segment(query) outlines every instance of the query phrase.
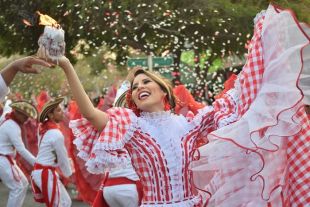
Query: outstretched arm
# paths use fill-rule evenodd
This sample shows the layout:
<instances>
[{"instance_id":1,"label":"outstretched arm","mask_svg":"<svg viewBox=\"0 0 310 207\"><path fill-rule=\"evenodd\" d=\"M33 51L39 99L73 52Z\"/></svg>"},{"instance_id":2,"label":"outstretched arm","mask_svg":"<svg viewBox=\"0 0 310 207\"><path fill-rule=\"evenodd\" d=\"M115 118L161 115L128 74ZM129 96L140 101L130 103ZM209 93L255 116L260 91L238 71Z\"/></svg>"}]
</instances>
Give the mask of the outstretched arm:
<instances>
[{"instance_id":1,"label":"outstretched arm","mask_svg":"<svg viewBox=\"0 0 310 207\"><path fill-rule=\"evenodd\" d=\"M40 71L41 70L32 66L35 65L40 65L46 67L51 67L53 66L49 63L43 60L32 56L27 56L29 57L26 57L16 60L8 65L1 71L1 75L5 82L8 87L11 82L12 82L17 72L28 73L39 73Z\"/></svg>"},{"instance_id":2,"label":"outstretched arm","mask_svg":"<svg viewBox=\"0 0 310 207\"><path fill-rule=\"evenodd\" d=\"M64 71L70 87L73 95L79 107L80 111L85 118L91 122L93 126L95 126L98 130L102 130L105 126L108 121L108 115L104 112L94 107L92 103L86 93L73 67L71 63L67 58L63 56L59 61L59 65L63 70Z\"/></svg>"}]
</instances>

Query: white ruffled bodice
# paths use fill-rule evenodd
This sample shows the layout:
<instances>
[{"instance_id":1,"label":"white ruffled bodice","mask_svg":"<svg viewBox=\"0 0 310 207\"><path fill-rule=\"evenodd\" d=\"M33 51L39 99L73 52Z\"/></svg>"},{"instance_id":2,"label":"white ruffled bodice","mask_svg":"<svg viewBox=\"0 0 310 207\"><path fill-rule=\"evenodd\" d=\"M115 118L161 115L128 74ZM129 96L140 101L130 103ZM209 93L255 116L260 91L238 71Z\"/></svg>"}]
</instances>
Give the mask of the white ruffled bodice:
<instances>
[{"instance_id":1,"label":"white ruffled bodice","mask_svg":"<svg viewBox=\"0 0 310 207\"><path fill-rule=\"evenodd\" d=\"M164 155L167 162L167 166L169 169L169 176L171 179L171 186L174 199L179 200L182 198L179 196L183 194L182 173L182 150L181 146L182 144L181 140L183 136L188 130L190 126L185 117L172 114L169 110L164 112L142 113L138 120L139 125L142 132L147 133L153 138L160 147Z\"/></svg>"}]
</instances>

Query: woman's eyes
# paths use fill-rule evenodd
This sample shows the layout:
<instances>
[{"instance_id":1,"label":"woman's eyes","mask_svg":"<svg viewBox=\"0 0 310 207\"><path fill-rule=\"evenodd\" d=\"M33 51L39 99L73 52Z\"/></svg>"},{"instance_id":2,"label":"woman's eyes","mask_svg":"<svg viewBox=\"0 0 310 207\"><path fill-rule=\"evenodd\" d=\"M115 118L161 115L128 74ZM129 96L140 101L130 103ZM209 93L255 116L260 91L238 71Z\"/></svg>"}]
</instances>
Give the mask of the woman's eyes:
<instances>
[{"instance_id":1,"label":"woman's eyes","mask_svg":"<svg viewBox=\"0 0 310 207\"><path fill-rule=\"evenodd\" d=\"M151 80L144 80L141 82L145 85L151 82ZM134 90L138 88L138 86L136 83L132 88L132 90Z\"/></svg>"},{"instance_id":2,"label":"woman's eyes","mask_svg":"<svg viewBox=\"0 0 310 207\"><path fill-rule=\"evenodd\" d=\"M152 81L148 80L144 80L143 83L146 84Z\"/></svg>"}]
</instances>

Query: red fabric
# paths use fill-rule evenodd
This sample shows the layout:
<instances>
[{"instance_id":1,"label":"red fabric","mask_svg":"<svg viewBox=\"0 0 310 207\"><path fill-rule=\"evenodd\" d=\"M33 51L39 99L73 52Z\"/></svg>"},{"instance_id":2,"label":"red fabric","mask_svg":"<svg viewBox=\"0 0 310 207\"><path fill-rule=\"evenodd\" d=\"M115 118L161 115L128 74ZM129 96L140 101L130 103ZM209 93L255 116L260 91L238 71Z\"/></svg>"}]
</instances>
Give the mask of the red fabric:
<instances>
[{"instance_id":1,"label":"red fabric","mask_svg":"<svg viewBox=\"0 0 310 207\"><path fill-rule=\"evenodd\" d=\"M204 107L204 105L200 103L195 101L195 100L191 94L186 88L184 85L177 85L173 90L177 100L176 102L175 113L179 114L183 114L185 117L189 111L191 111L195 114L197 114L198 110Z\"/></svg>"},{"instance_id":2,"label":"red fabric","mask_svg":"<svg viewBox=\"0 0 310 207\"><path fill-rule=\"evenodd\" d=\"M27 150L28 150L34 155L36 155L38 151L37 142L37 136L36 131L37 125L37 121L33 119L29 119L24 123L20 123L17 119L14 114L14 112L11 112L6 114L3 123L7 120L10 119L14 121L20 126L21 130L21 132L22 140ZM16 162L24 174L28 177L30 176L32 170L32 166L22 157L17 153L15 158Z\"/></svg>"},{"instance_id":3,"label":"red fabric","mask_svg":"<svg viewBox=\"0 0 310 207\"><path fill-rule=\"evenodd\" d=\"M103 187L101 187L99 191L98 191L94 200L92 204L92 207L109 207L109 206L106 202L103 195ZM103 184L107 181L108 177L108 174L110 173L106 173L104 179L103 177L102 185L105 185Z\"/></svg>"},{"instance_id":4,"label":"red fabric","mask_svg":"<svg viewBox=\"0 0 310 207\"><path fill-rule=\"evenodd\" d=\"M75 146L73 142L75 138L72 133L70 128L68 126L70 120L78 119L82 117L81 113L79 111L76 101L72 100L69 102L68 109L67 118L63 121L62 129L65 129L66 133L65 132L69 145L67 147L70 158L71 157L74 167L75 173L74 171L73 182L75 183L78 193L78 197L82 199L85 202L92 204L100 187L100 182L97 180L102 180L103 176L96 174L92 174L87 171L85 166L85 162L77 156L78 151L77 151Z\"/></svg>"},{"instance_id":5,"label":"red fabric","mask_svg":"<svg viewBox=\"0 0 310 207\"><path fill-rule=\"evenodd\" d=\"M59 190L57 185L57 181L56 168L51 166L44 166L38 163L35 163L34 168L34 170L42 169L41 179L42 183L42 188L41 195L38 187L32 180L32 185L33 191L35 196L34 197L37 202L45 203L47 207L53 207L55 201L56 191L58 192L58 199L59 197ZM42 142L43 136L48 130L53 129L59 129L59 127L55 122L48 120L39 125L39 134L41 138L40 143ZM49 201L48 194L48 171L51 170L53 176L53 180L52 195L51 201ZM38 193L41 196L37 197ZM59 204L58 202L57 207Z\"/></svg>"},{"instance_id":6,"label":"red fabric","mask_svg":"<svg viewBox=\"0 0 310 207\"><path fill-rule=\"evenodd\" d=\"M108 90L105 96L104 97L104 103L101 109L101 110L105 111L112 107L113 105L114 100L116 96L117 91L117 87L114 85L112 85Z\"/></svg>"},{"instance_id":7,"label":"red fabric","mask_svg":"<svg viewBox=\"0 0 310 207\"><path fill-rule=\"evenodd\" d=\"M80 112L79 111L78 105L77 104L75 100L71 100L68 105L68 116L69 120L72 120L82 118L82 116Z\"/></svg>"},{"instance_id":8,"label":"red fabric","mask_svg":"<svg viewBox=\"0 0 310 207\"><path fill-rule=\"evenodd\" d=\"M104 99L100 97L99 100L99 102L97 106L98 109L103 110L104 103Z\"/></svg>"},{"instance_id":9,"label":"red fabric","mask_svg":"<svg viewBox=\"0 0 310 207\"><path fill-rule=\"evenodd\" d=\"M304 116L304 112L301 108L297 115L304 118L303 119L301 130L297 135L288 138L287 158L288 160L288 183L289 183L287 191L288 191L287 195L289 195L285 202L285 206L302 206L306 203L310 204L310 189L309 187L310 181L309 177L310 173L310 164L309 159L310 151L309 147L310 139L310 116Z\"/></svg>"},{"instance_id":10,"label":"red fabric","mask_svg":"<svg viewBox=\"0 0 310 207\"><path fill-rule=\"evenodd\" d=\"M85 202L92 204L95 198L100 187L100 181L98 184L98 180L102 180L103 175L96 174L92 174L87 171L85 166L85 162L77 156L78 152L73 142L75 138L71 131L72 130L68 127L70 119L71 120L79 119L83 117L80 112L77 104L75 100L71 100L68 105L67 119L63 122L64 128L68 129L66 135L69 139L69 144L68 151L69 155L72 159L75 171L74 174L74 180L78 193L78 197L82 199ZM99 106L102 100L98 103L98 108L102 109L102 106Z\"/></svg>"},{"instance_id":11,"label":"red fabric","mask_svg":"<svg viewBox=\"0 0 310 207\"><path fill-rule=\"evenodd\" d=\"M12 176L13 174L14 180L16 180L18 183L21 179L20 175L18 171L14 170L14 166L15 164L12 157L13 156L0 154L0 156L6 157L9 162L11 166Z\"/></svg>"},{"instance_id":12,"label":"red fabric","mask_svg":"<svg viewBox=\"0 0 310 207\"><path fill-rule=\"evenodd\" d=\"M52 98L49 96L47 91L42 90L36 98L37 104L37 108L38 112L41 112L44 105L46 103Z\"/></svg>"},{"instance_id":13,"label":"red fabric","mask_svg":"<svg viewBox=\"0 0 310 207\"><path fill-rule=\"evenodd\" d=\"M38 139L37 135L38 121L34 119L28 119L23 125L22 130L24 135L22 138L24 144L27 150L31 152L34 156L36 156L38 152ZM17 153L16 157L15 158L17 164L26 176L26 177L30 179L30 176L33 169L33 166L29 163L22 157Z\"/></svg>"},{"instance_id":14,"label":"red fabric","mask_svg":"<svg viewBox=\"0 0 310 207\"><path fill-rule=\"evenodd\" d=\"M36 163L35 162L34 169L34 170L38 170L42 169L41 179L42 185L42 191L40 191L39 187L35 184L33 180L32 181L32 189L34 193L35 196L34 196L35 201L42 203L45 203L47 207L53 207L54 205L56 193L57 192L59 199L59 189L57 183L57 179L56 170L54 167L50 166L44 166L40 164ZM48 178L49 170L51 170L53 177L52 196L51 201L49 201L48 192ZM41 192L41 196L37 196L35 195L39 195ZM59 206L59 203L56 205Z\"/></svg>"},{"instance_id":15,"label":"red fabric","mask_svg":"<svg viewBox=\"0 0 310 207\"><path fill-rule=\"evenodd\" d=\"M237 75L233 74L232 74L224 84L224 90L217 95L216 94L215 99L219 99L220 98L229 90L233 88L234 88L235 80L237 79Z\"/></svg>"},{"instance_id":16,"label":"red fabric","mask_svg":"<svg viewBox=\"0 0 310 207\"><path fill-rule=\"evenodd\" d=\"M41 138L41 141L43 136L46 132L47 131L51 129L58 129L61 131L65 138L65 144L67 151L69 151L70 143L69 143L70 141L68 137L70 136L70 132L68 128L67 128L63 122L61 122L58 124L49 120L41 124L40 123L39 130L39 134ZM66 187L71 181L71 180L63 175L61 171L62 170L58 170L62 182Z\"/></svg>"},{"instance_id":17,"label":"red fabric","mask_svg":"<svg viewBox=\"0 0 310 207\"><path fill-rule=\"evenodd\" d=\"M51 129L60 129L59 125L58 125L54 122L49 120L47 121L46 121L41 124L40 123L39 130L39 135L41 136L41 140L43 136L46 132L47 131Z\"/></svg>"},{"instance_id":18,"label":"red fabric","mask_svg":"<svg viewBox=\"0 0 310 207\"><path fill-rule=\"evenodd\" d=\"M154 189L158 189L162 186L169 186L171 185L168 174L168 168L158 146L148 133L139 133L139 129L131 136L125 136L130 129L128 127L131 123L135 121L136 117L130 109L122 108L112 108L107 111L109 118L109 122L108 123L102 132L97 132L91 124L84 119L76 120L70 122L70 126L81 143L77 143L77 147L85 156L87 158L90 169L98 172L105 168L127 159L128 157L128 153L123 153L121 149L111 150L125 142L127 146L126 147L131 155L131 160L138 175L140 175L143 186L143 193L144 191L143 201L147 202L160 201L165 200L165 203L173 198L169 187L166 191L154 191ZM211 112L202 117L201 125L197 127L187 136L182 139L182 146L185 146L184 153L190 153L192 152L193 144L192 139L196 139L198 134L203 131L206 133L213 129L213 118L212 111ZM102 147L105 151L102 150L103 155L99 158L101 162L96 162L96 167L92 164L93 159L98 159L96 154L92 152L92 150L94 143L100 143ZM189 182L184 182L184 197L192 199L191 186ZM188 163L191 161L192 157L187 154L183 163ZM184 180L188 180L190 176L188 172L184 169ZM137 143L140 145L143 150L134 150L136 149L133 145ZM135 137L135 141L131 142L126 141L131 137ZM155 149L153 154L148 153L150 149ZM160 170L160 172L153 173L152 169ZM158 168L157 166L158 161L162 167ZM162 178L151 175L157 175L161 174ZM153 160L159 160L156 162Z\"/></svg>"},{"instance_id":19,"label":"red fabric","mask_svg":"<svg viewBox=\"0 0 310 207\"><path fill-rule=\"evenodd\" d=\"M72 133L71 132L70 139L70 145L71 143L69 154L72 159L74 165L75 173L75 181L76 187L79 193L79 197L85 202L89 203L89 204L93 203L97 195L97 192L100 187L98 184L98 180L102 180L103 176L101 175L96 174L92 174L87 171L85 167L85 161L84 161L77 156L78 151L77 150L73 143L74 137Z\"/></svg>"},{"instance_id":20,"label":"red fabric","mask_svg":"<svg viewBox=\"0 0 310 207\"><path fill-rule=\"evenodd\" d=\"M3 124L6 120L10 119L16 122L21 128L22 129L23 122L22 124L16 117L14 113L14 109L12 112L6 114L5 117L4 121L2 122Z\"/></svg>"},{"instance_id":21,"label":"red fabric","mask_svg":"<svg viewBox=\"0 0 310 207\"><path fill-rule=\"evenodd\" d=\"M98 192L95 199L93 204L92 207L109 207L104 198L103 192L103 188L105 187L112 186L128 184L135 184L137 188L139 203L139 207L141 204L141 203L143 195L143 190L142 185L140 181L134 181L129 179L125 177L108 178L108 172L102 183L102 186Z\"/></svg>"}]
</instances>

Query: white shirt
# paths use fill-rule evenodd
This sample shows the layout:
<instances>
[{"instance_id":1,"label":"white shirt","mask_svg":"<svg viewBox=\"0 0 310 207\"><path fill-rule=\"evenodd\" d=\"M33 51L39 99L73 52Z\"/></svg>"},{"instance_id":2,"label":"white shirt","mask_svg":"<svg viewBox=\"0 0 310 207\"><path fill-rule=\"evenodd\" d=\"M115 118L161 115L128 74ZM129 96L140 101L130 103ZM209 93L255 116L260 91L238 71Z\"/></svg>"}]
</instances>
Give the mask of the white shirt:
<instances>
[{"instance_id":1,"label":"white shirt","mask_svg":"<svg viewBox=\"0 0 310 207\"><path fill-rule=\"evenodd\" d=\"M109 171L109 177L112 178L121 177L125 177L131 180L135 181L139 180L139 178L132 166L131 162L129 162L125 165L119 168L118 167L112 168Z\"/></svg>"},{"instance_id":2,"label":"white shirt","mask_svg":"<svg viewBox=\"0 0 310 207\"><path fill-rule=\"evenodd\" d=\"M72 171L67 151L65 147L64 139L63 135L59 129L50 129L43 135L42 139L39 140L39 149L38 154L36 158L36 163L38 163L42 165L47 166L59 167L64 175L64 176L69 177L72 173ZM40 140L42 140L41 142L40 144Z\"/></svg>"},{"instance_id":3,"label":"white shirt","mask_svg":"<svg viewBox=\"0 0 310 207\"><path fill-rule=\"evenodd\" d=\"M4 97L8 94L9 90L9 89L6 84L1 74L0 76L0 100L3 101Z\"/></svg>"},{"instance_id":4,"label":"white shirt","mask_svg":"<svg viewBox=\"0 0 310 207\"><path fill-rule=\"evenodd\" d=\"M19 125L14 121L10 119L6 121L0 126L0 153L6 155L10 155L15 156L16 152L16 151L25 159L32 165L33 165L35 161L35 157L26 149L21 136L21 129Z\"/></svg>"},{"instance_id":5,"label":"white shirt","mask_svg":"<svg viewBox=\"0 0 310 207\"><path fill-rule=\"evenodd\" d=\"M5 102L5 105L4 105L2 114L0 118L0 125L5 119L6 114L11 112L12 111L12 107L11 109L10 104L13 102L9 99L8 98Z\"/></svg>"}]
</instances>

